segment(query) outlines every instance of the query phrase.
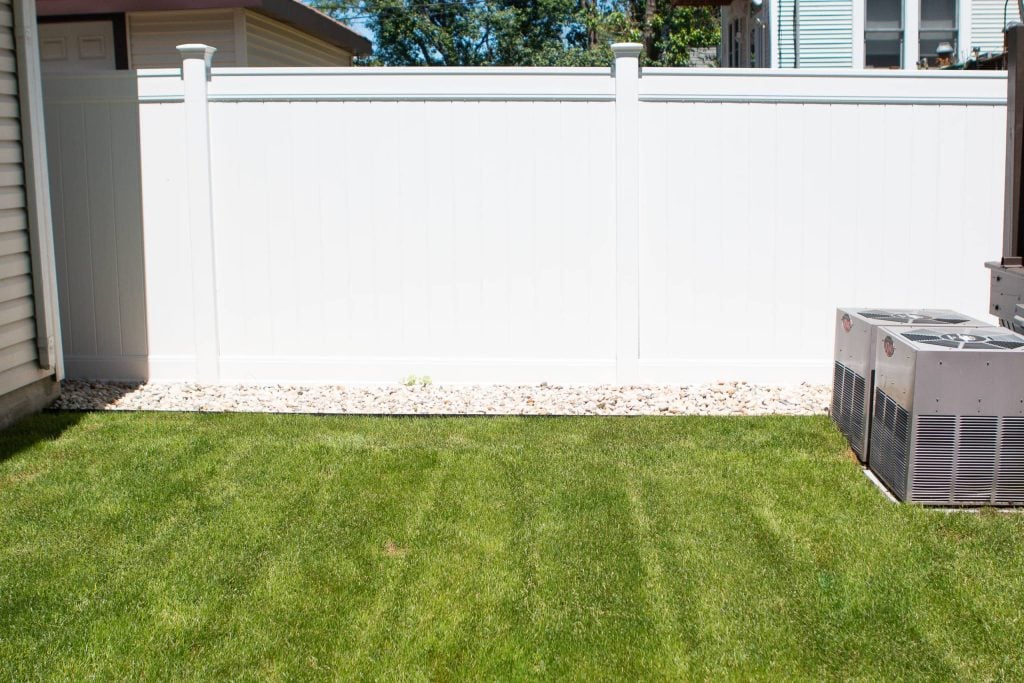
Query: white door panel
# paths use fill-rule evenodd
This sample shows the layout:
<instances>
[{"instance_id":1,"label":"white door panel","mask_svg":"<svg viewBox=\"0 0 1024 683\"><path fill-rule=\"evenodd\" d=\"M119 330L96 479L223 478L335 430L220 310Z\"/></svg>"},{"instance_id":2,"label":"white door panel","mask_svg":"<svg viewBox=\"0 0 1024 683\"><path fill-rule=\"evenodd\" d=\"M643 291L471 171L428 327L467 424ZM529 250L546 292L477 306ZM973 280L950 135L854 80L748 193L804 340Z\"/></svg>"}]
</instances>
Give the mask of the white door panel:
<instances>
[{"instance_id":1,"label":"white door panel","mask_svg":"<svg viewBox=\"0 0 1024 683\"><path fill-rule=\"evenodd\" d=\"M39 25L40 56L43 73L53 73L111 71L116 69L116 62L113 23L108 21L70 22L43 23Z\"/></svg>"}]
</instances>

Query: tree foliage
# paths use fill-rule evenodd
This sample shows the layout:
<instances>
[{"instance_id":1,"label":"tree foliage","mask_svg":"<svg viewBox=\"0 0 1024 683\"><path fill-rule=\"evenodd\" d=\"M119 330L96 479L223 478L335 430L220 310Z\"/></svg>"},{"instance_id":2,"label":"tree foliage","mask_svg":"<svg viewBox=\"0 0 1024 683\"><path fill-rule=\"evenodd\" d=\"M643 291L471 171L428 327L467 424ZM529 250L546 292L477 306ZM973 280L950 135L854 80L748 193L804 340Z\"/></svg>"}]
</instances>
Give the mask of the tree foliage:
<instances>
[{"instance_id":1,"label":"tree foliage","mask_svg":"<svg viewBox=\"0 0 1024 683\"><path fill-rule=\"evenodd\" d=\"M501 65L562 66L606 65L611 61L610 43L618 41L644 42L644 62L649 65L681 66L688 64L689 48L718 45L720 31L716 9L708 6L678 6L671 0L312 0L311 4L339 19L364 23L374 34L374 54L362 63L392 65L463 66Z\"/></svg>"}]
</instances>

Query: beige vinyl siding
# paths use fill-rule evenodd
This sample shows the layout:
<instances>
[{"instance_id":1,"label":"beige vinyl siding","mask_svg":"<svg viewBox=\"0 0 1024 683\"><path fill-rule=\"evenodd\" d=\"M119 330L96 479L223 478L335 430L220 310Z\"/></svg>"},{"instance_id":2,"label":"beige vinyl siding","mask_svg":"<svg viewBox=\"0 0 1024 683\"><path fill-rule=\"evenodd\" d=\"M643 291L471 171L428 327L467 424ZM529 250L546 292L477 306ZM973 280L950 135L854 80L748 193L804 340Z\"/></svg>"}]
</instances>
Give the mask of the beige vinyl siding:
<instances>
[{"instance_id":1,"label":"beige vinyl siding","mask_svg":"<svg viewBox=\"0 0 1024 683\"><path fill-rule=\"evenodd\" d=\"M352 61L352 54L334 45L256 12L245 10L245 32L248 67L350 66Z\"/></svg>"},{"instance_id":2,"label":"beige vinyl siding","mask_svg":"<svg viewBox=\"0 0 1024 683\"><path fill-rule=\"evenodd\" d=\"M11 0L0 0L0 396L51 374L39 368L38 358L29 229L27 217L25 184L19 113L17 75Z\"/></svg>"},{"instance_id":3,"label":"beige vinyl siding","mask_svg":"<svg viewBox=\"0 0 1024 683\"><path fill-rule=\"evenodd\" d=\"M217 47L214 64L223 67L245 66L236 42L236 10L214 10L151 12L128 13L127 18L130 69L155 68L180 68L182 62L175 46L187 43L200 43Z\"/></svg>"},{"instance_id":4,"label":"beige vinyl siding","mask_svg":"<svg viewBox=\"0 0 1024 683\"><path fill-rule=\"evenodd\" d=\"M1003 51L1004 37L1003 30L1006 22L1013 21L1020 21L1016 0L1011 0L1007 3L1002 0L973 0L971 7L971 46L964 46L968 48L977 46L981 53L993 52L998 53Z\"/></svg>"}]
</instances>

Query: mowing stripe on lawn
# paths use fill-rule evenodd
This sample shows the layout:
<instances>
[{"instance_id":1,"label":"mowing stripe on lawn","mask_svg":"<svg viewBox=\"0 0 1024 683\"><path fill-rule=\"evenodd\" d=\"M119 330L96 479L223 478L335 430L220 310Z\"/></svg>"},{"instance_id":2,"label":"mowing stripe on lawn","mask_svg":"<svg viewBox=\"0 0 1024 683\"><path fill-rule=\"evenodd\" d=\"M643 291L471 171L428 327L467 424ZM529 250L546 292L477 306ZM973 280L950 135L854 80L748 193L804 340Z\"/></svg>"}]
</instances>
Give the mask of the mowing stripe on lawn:
<instances>
[{"instance_id":1,"label":"mowing stripe on lawn","mask_svg":"<svg viewBox=\"0 0 1024 683\"><path fill-rule=\"evenodd\" d=\"M884 501L847 457L845 443L826 418L378 418L144 414L39 415L0 435L0 679L338 679L717 678L921 680L1024 679L1024 515L950 515Z\"/></svg>"}]
</instances>

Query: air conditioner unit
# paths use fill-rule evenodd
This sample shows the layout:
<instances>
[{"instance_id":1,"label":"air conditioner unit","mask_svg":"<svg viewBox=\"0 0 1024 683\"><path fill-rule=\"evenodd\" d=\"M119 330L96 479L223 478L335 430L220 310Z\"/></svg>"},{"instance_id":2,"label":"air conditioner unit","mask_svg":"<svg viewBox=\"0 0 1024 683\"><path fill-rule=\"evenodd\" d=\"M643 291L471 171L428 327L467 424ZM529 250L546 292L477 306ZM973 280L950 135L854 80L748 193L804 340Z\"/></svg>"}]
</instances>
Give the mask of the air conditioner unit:
<instances>
[{"instance_id":1,"label":"air conditioner unit","mask_svg":"<svg viewBox=\"0 0 1024 683\"><path fill-rule=\"evenodd\" d=\"M919 309L838 308L836 317L833 390L830 414L840 431L847 437L852 449L862 463L869 463L869 420L873 390L873 378L876 338L875 330L882 325L951 326L983 326L987 324L951 310Z\"/></svg>"},{"instance_id":2,"label":"air conditioner unit","mask_svg":"<svg viewBox=\"0 0 1024 683\"><path fill-rule=\"evenodd\" d=\"M1024 392L1020 378L1024 377L1024 337L999 327L957 327L879 327L875 364L875 388L871 432L870 468L899 500L932 506L1024 505Z\"/></svg>"}]
</instances>

